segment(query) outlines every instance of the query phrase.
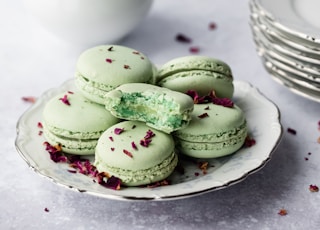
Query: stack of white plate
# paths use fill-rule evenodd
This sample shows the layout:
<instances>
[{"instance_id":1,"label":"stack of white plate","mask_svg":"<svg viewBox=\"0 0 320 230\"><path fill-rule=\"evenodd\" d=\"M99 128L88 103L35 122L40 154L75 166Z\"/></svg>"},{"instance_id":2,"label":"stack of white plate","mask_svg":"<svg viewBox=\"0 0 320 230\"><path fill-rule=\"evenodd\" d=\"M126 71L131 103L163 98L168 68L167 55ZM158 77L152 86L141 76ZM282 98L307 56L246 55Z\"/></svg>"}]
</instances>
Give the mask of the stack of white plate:
<instances>
[{"instance_id":1,"label":"stack of white plate","mask_svg":"<svg viewBox=\"0 0 320 230\"><path fill-rule=\"evenodd\" d=\"M320 0L250 0L250 25L259 56L260 56L266 69L275 80L284 85L294 92L313 100L320 102L320 4Z\"/></svg>"}]
</instances>

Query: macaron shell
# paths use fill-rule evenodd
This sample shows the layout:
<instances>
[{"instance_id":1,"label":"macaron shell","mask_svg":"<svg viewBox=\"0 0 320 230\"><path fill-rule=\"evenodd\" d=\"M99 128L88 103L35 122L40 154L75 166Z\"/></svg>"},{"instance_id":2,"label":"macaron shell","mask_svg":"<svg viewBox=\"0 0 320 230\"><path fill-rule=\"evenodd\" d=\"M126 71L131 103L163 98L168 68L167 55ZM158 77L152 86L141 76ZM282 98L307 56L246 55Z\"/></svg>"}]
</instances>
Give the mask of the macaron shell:
<instances>
[{"instance_id":1,"label":"macaron shell","mask_svg":"<svg viewBox=\"0 0 320 230\"><path fill-rule=\"evenodd\" d=\"M186 57L181 57L173 59L170 61L166 63L160 68L159 69L158 76L159 74L158 80L164 79L163 78L181 71L200 70L211 71L225 75L227 77L232 78L232 73L230 67L224 62L220 60L205 56L184 56Z\"/></svg>"},{"instance_id":2,"label":"macaron shell","mask_svg":"<svg viewBox=\"0 0 320 230\"><path fill-rule=\"evenodd\" d=\"M200 96L204 96L209 94L213 89L217 97L224 98L232 98L234 90L234 87L232 82L232 78L226 78L224 74L216 73L211 71L197 70L192 70L190 71L184 71L173 74L165 78L158 82L158 86L169 88L169 89L185 93L189 90L195 90Z\"/></svg>"},{"instance_id":3,"label":"macaron shell","mask_svg":"<svg viewBox=\"0 0 320 230\"><path fill-rule=\"evenodd\" d=\"M237 137L227 141L215 143L203 143L191 142L180 140L178 149L185 155L196 158L216 158L226 156L234 153L242 147L244 142L245 138L241 137Z\"/></svg>"},{"instance_id":4,"label":"macaron shell","mask_svg":"<svg viewBox=\"0 0 320 230\"><path fill-rule=\"evenodd\" d=\"M200 158L207 158L218 157L230 154L239 149L243 144L247 135L247 127L246 120L242 111L239 107L235 105L231 108L209 103L207 104L196 104L192 115L192 119L188 127L173 133L178 148L183 154Z\"/></svg>"},{"instance_id":5,"label":"macaron shell","mask_svg":"<svg viewBox=\"0 0 320 230\"><path fill-rule=\"evenodd\" d=\"M66 92L56 96L49 101L46 105L43 112L43 120L46 127L51 131L58 135L64 136L65 137L87 139L97 138L110 126L119 122L119 119L115 117L101 105L90 101L78 92ZM70 105L68 105L61 100L66 97Z\"/></svg>"},{"instance_id":6,"label":"macaron shell","mask_svg":"<svg viewBox=\"0 0 320 230\"><path fill-rule=\"evenodd\" d=\"M123 121L111 127L103 133L98 142L96 149L95 165L100 172L107 172L112 175L117 176L121 179L123 184L129 186L134 186L146 184L158 181L164 179L170 175L176 166L178 160L174 150L174 142L172 136L157 130L151 129L145 123L136 121ZM152 135L150 144L147 146L140 145L140 141L144 139L147 134L151 130ZM119 134L116 130L123 130Z\"/></svg>"},{"instance_id":7,"label":"macaron shell","mask_svg":"<svg viewBox=\"0 0 320 230\"><path fill-rule=\"evenodd\" d=\"M127 47L115 45L103 45L101 46L94 47L83 52L79 57L76 65L77 75L84 77L87 81L91 81L98 84L115 87L125 83L134 82L149 82L153 76L153 66L149 59L144 55L142 53Z\"/></svg>"},{"instance_id":8,"label":"macaron shell","mask_svg":"<svg viewBox=\"0 0 320 230\"><path fill-rule=\"evenodd\" d=\"M103 162L111 166L123 169L134 170L141 170L150 168L160 163L170 156L174 149L174 142L172 136L147 126L143 122L133 121L123 121L111 127L105 131L99 139L96 149L96 155L99 155ZM140 141L147 135L148 130L152 130L155 135L151 140L150 146L146 147L140 145ZM128 151L134 156L131 157L124 153L124 149ZM116 134L114 129L123 129L123 132ZM132 142L136 144L137 150L132 146Z\"/></svg>"},{"instance_id":9,"label":"macaron shell","mask_svg":"<svg viewBox=\"0 0 320 230\"><path fill-rule=\"evenodd\" d=\"M90 155L94 154L96 145L97 145L98 139L86 139L79 141L79 139L75 139L65 138L59 135L57 135L51 132L46 128L44 126L43 133L47 141L50 145L54 146L58 144L61 144L62 151L66 153L81 155Z\"/></svg>"}]
</instances>

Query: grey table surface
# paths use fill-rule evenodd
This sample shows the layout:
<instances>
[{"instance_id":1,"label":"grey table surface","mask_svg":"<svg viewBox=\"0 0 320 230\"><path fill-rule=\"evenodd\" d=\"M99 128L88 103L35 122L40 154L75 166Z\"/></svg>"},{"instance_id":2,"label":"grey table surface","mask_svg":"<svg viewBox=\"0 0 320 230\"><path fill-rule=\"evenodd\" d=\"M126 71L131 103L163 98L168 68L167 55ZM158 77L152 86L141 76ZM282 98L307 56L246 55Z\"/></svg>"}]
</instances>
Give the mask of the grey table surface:
<instances>
[{"instance_id":1,"label":"grey table surface","mask_svg":"<svg viewBox=\"0 0 320 230\"><path fill-rule=\"evenodd\" d=\"M64 42L32 23L26 13L21 0L13 1L0 0L0 23L1 27L0 46L1 79L0 90L0 112L2 120L0 124L0 170L0 229L231 229L320 229L320 193L309 192L309 184L320 185L320 144L316 142L320 134L318 123L320 116L319 104L295 94L273 80L263 67L255 49L249 25L249 13L248 1L216 0L204 0L200 1L188 0L155 0L150 12L138 28L118 43L143 51L154 63L161 64L173 58L190 54L189 50L191 46L199 47L199 54L218 58L223 60L231 66L236 80L248 81L279 106L284 131L283 137L270 162L262 169L238 184L216 191L184 199L169 201L151 201L137 202L117 201L75 192L59 186L33 172L17 153L14 144L16 133L16 123L20 116L31 105L21 100L22 96L33 96L37 97L49 88L57 87L66 80L73 77L77 57L86 47ZM176 41L175 36L180 32L192 38L192 44L183 44ZM288 214L284 216L278 215L279 209L286 209ZM213 30L207 29L210 22L216 23L217 27ZM297 130L296 136L286 131L288 127Z\"/></svg>"}]
</instances>

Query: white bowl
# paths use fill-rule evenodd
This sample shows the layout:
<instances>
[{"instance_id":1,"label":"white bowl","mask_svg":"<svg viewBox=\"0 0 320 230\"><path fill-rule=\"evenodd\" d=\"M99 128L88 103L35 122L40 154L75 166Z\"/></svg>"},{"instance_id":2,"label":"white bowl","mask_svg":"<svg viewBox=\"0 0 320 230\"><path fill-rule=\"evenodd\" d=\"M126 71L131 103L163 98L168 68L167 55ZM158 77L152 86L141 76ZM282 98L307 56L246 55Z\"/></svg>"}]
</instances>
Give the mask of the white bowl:
<instances>
[{"instance_id":1,"label":"white bowl","mask_svg":"<svg viewBox=\"0 0 320 230\"><path fill-rule=\"evenodd\" d=\"M26 8L46 29L64 40L74 43L83 44L88 44L92 45L110 43L114 42L122 38L133 30L142 20L146 15L151 7L153 0L24 0Z\"/></svg>"}]
</instances>

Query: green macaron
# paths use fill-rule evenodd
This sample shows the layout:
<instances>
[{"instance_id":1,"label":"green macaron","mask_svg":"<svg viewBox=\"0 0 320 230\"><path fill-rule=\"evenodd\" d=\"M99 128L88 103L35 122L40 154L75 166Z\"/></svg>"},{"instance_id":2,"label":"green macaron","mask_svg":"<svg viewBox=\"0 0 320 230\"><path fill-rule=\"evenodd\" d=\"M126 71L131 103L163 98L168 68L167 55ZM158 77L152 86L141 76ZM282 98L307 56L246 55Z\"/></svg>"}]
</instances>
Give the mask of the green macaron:
<instances>
[{"instance_id":1,"label":"green macaron","mask_svg":"<svg viewBox=\"0 0 320 230\"><path fill-rule=\"evenodd\" d=\"M167 178L174 170L178 161L177 155L175 152L174 142L172 136L152 128L148 127L145 123L136 121L123 121L111 127L105 131L99 139L96 149L94 166L95 165L99 172L105 172L121 179L122 184L128 186L135 186L144 185L163 180Z\"/></svg>"},{"instance_id":2,"label":"green macaron","mask_svg":"<svg viewBox=\"0 0 320 230\"><path fill-rule=\"evenodd\" d=\"M191 97L185 94L165 88L153 85L141 83L127 83L129 84L124 84L109 92L105 96L105 102L104 102L106 109L110 111L116 117L127 120L136 120L145 122L149 126L167 133L170 133L174 131L185 127L188 125L191 118L191 113L193 109L193 101Z\"/></svg>"},{"instance_id":3,"label":"green macaron","mask_svg":"<svg viewBox=\"0 0 320 230\"><path fill-rule=\"evenodd\" d=\"M177 149L183 154L197 158L214 158L228 155L233 153L242 147L247 136L247 123L243 112L237 105L233 105L233 107L225 107L221 105L217 105L212 103L207 103L203 104L195 104L191 122L185 129L179 130L173 133L177 145Z\"/></svg>"},{"instance_id":4,"label":"green macaron","mask_svg":"<svg viewBox=\"0 0 320 230\"><path fill-rule=\"evenodd\" d=\"M191 90L197 91L200 96L208 95L213 89L216 95L221 98L232 98L234 90L232 72L228 64L220 60L205 56L186 56L182 57L176 58L162 65L158 70L157 85L184 93Z\"/></svg>"},{"instance_id":5,"label":"green macaron","mask_svg":"<svg viewBox=\"0 0 320 230\"><path fill-rule=\"evenodd\" d=\"M153 83L154 67L153 63L145 55L138 51L125 46L113 45L101 45L85 50L79 57L76 64L75 82L78 89L84 96L97 103L103 104L103 97L105 93L125 83L139 82L146 83Z\"/></svg>"},{"instance_id":6,"label":"green macaron","mask_svg":"<svg viewBox=\"0 0 320 230\"><path fill-rule=\"evenodd\" d=\"M63 152L81 155L94 154L94 152L98 139L105 130L111 126L119 122L119 119L111 115L102 105L92 102L83 96L78 92L72 92L68 92L62 93L54 97L47 102L43 111L43 128L45 137L51 145L55 145L60 144Z\"/></svg>"}]
</instances>

